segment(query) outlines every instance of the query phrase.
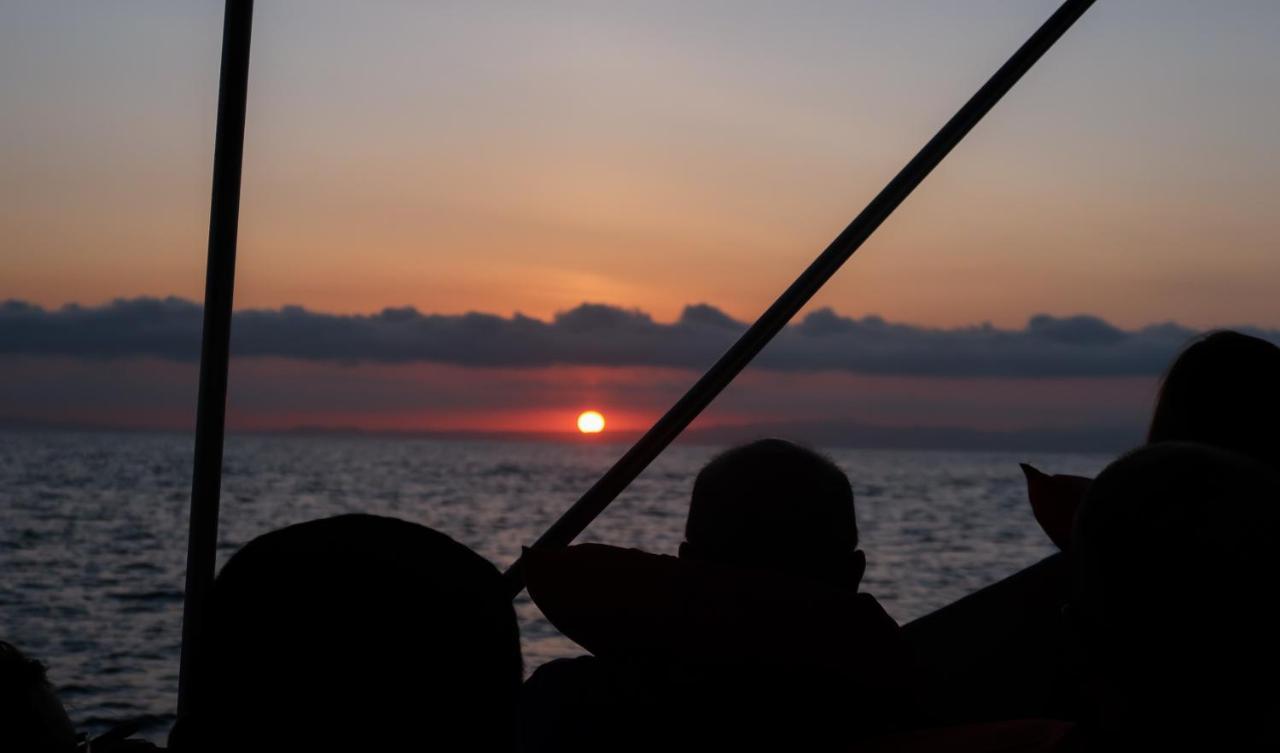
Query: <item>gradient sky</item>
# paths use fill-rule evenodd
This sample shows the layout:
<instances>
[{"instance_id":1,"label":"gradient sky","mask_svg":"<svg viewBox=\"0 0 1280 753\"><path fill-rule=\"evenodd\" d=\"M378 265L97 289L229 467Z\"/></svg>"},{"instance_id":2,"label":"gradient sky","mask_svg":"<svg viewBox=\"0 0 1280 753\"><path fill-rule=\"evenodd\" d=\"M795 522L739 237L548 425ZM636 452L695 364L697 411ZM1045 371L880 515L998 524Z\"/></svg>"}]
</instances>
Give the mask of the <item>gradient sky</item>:
<instances>
[{"instance_id":1,"label":"gradient sky","mask_svg":"<svg viewBox=\"0 0 1280 753\"><path fill-rule=\"evenodd\" d=\"M739 320L752 320L1054 7L1052 0L765 3L365 3L300 1L259 3L254 27L237 301L241 309L299 304L324 313L370 313L392 305L445 314L479 311L546 318L586 301L643 309L659 321L673 321L687 303L708 302ZM1128 330L1171 319L1194 328L1245 324L1278 328L1280 197L1280 3L1113 0L1099 3L990 115L819 296L813 306L930 327L1023 326L1031 314L1093 314ZM0 13L0 297L53 307L143 296L200 297L202 283L221 18L219 2L5 2ZM448 379L422 364L416 385L472 384L477 374ZM914 413L917 423L952 415L942 408ZM987 423L1018 424L1008 412Z\"/></svg>"}]
</instances>

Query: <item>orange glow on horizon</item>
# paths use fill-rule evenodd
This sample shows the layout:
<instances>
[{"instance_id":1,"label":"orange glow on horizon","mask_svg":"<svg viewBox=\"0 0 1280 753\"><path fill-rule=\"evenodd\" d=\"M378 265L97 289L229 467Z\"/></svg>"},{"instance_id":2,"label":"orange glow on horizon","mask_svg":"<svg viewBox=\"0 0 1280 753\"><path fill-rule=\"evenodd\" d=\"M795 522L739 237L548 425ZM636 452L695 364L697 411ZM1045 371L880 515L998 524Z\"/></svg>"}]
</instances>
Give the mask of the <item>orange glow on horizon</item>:
<instances>
[{"instance_id":1,"label":"orange glow on horizon","mask_svg":"<svg viewBox=\"0 0 1280 753\"><path fill-rule=\"evenodd\" d=\"M577 418L577 427L580 432L584 434L596 434L601 433L604 429L606 424L604 416L600 412L593 410L589 410L581 413Z\"/></svg>"}]
</instances>

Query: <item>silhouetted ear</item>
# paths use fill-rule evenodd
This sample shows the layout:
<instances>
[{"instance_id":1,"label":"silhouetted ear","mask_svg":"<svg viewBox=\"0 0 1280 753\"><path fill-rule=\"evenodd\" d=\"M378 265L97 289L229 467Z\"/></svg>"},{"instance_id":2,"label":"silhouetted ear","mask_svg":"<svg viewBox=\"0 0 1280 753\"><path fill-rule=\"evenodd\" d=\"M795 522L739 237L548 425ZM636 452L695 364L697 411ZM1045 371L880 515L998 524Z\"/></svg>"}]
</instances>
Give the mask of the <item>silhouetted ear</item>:
<instances>
[{"instance_id":1,"label":"silhouetted ear","mask_svg":"<svg viewBox=\"0 0 1280 753\"><path fill-rule=\"evenodd\" d=\"M849 583L850 587L856 590L865 574L866 566L866 554L861 550L856 550L849 556Z\"/></svg>"}]
</instances>

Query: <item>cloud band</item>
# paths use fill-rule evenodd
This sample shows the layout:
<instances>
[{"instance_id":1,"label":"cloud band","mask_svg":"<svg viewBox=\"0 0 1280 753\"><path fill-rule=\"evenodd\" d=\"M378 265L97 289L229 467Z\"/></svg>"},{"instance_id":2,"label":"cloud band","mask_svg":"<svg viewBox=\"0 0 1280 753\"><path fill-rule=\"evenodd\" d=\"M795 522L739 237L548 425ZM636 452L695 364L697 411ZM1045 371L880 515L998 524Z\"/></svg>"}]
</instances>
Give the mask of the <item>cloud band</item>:
<instances>
[{"instance_id":1,"label":"cloud band","mask_svg":"<svg viewBox=\"0 0 1280 753\"><path fill-rule=\"evenodd\" d=\"M372 315L326 314L292 306L236 312L233 327L233 354L240 357L270 356L328 362L443 363L470 367L536 367L556 365L647 366L704 369L747 327L709 304L690 305L674 323L659 323L642 311L597 304L583 304L545 321L517 314L509 318L476 312L458 315L423 314L412 308L389 308ZM931 328L888 322L874 315L855 319L821 308L786 329L755 362L763 369L800 372L837 371L881 375L956 377L1016 377L1027 378L1149 376L1160 373L1195 331L1170 322L1126 331L1094 316L1033 316L1023 329L1002 329L987 325L952 328ZM0 302L0 354L112 358L151 357L188 362L198 358L201 326L201 306L179 298L136 298L94 307L71 305L53 311L19 301ZM1243 331L1277 341L1280 333L1245 327Z\"/></svg>"}]
</instances>

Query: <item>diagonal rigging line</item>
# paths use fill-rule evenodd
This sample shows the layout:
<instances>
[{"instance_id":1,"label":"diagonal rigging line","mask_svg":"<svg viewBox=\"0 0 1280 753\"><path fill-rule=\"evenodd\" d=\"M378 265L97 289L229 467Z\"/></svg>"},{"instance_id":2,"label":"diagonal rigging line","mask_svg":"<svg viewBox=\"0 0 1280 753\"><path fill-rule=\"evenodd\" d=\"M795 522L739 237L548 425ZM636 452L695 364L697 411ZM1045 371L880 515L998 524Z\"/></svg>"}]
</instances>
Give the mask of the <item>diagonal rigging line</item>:
<instances>
[{"instance_id":1,"label":"diagonal rigging line","mask_svg":"<svg viewBox=\"0 0 1280 753\"><path fill-rule=\"evenodd\" d=\"M1066 0L937 133L735 343L592 487L588 490L533 544L533 548L560 548L568 545L666 448L750 362L835 273L865 241L1056 41L1093 5L1094 0ZM514 597L524 588L522 556L505 573Z\"/></svg>"}]
</instances>

